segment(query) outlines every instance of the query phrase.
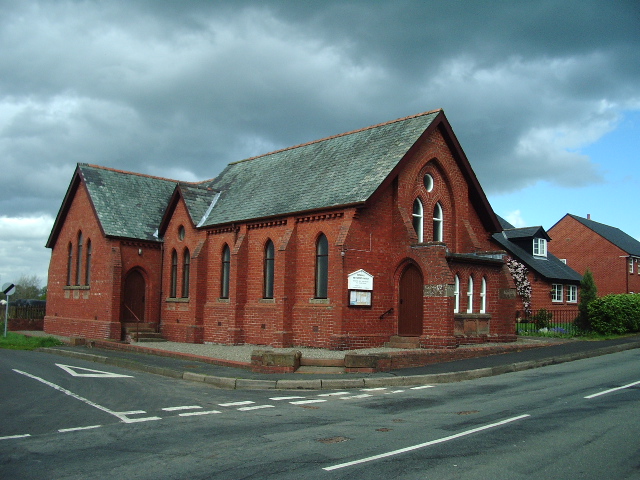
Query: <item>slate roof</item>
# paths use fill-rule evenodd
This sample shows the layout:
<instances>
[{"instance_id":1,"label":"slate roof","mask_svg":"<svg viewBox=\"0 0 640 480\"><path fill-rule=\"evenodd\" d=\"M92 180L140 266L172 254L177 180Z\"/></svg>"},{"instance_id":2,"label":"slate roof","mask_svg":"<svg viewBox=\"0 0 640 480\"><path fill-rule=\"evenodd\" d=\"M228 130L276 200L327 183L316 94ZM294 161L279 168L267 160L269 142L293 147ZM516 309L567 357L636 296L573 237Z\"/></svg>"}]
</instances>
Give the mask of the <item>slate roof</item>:
<instances>
[{"instance_id":1,"label":"slate roof","mask_svg":"<svg viewBox=\"0 0 640 480\"><path fill-rule=\"evenodd\" d=\"M512 227L504 230L500 233L495 233L492 238L497 242L513 257L525 265L529 270L538 274L548 280L555 280L573 282L581 282L582 276L551 253L547 251L547 257L534 256L516 243L519 240L530 237L531 241L535 236L549 239L545 230L541 227L535 227L515 228L499 216L498 217L500 224Z\"/></svg>"},{"instance_id":2,"label":"slate roof","mask_svg":"<svg viewBox=\"0 0 640 480\"><path fill-rule=\"evenodd\" d=\"M73 197L82 179L88 191L93 207L105 236L151 241L159 241L155 234L168 202L177 184L174 180L127 172L86 164L78 164L77 168L62 205L47 243L47 247L53 247Z\"/></svg>"},{"instance_id":3,"label":"slate roof","mask_svg":"<svg viewBox=\"0 0 640 480\"><path fill-rule=\"evenodd\" d=\"M640 241L639 241L617 228L575 215L567 214L569 216L587 227L599 235L615 245L630 255L636 256L640 256Z\"/></svg>"},{"instance_id":4,"label":"slate roof","mask_svg":"<svg viewBox=\"0 0 640 480\"><path fill-rule=\"evenodd\" d=\"M202 225L208 226L332 207L364 203L376 190L441 111L437 110L316 141L230 164L212 183L212 187L221 192L220 198Z\"/></svg>"}]
</instances>

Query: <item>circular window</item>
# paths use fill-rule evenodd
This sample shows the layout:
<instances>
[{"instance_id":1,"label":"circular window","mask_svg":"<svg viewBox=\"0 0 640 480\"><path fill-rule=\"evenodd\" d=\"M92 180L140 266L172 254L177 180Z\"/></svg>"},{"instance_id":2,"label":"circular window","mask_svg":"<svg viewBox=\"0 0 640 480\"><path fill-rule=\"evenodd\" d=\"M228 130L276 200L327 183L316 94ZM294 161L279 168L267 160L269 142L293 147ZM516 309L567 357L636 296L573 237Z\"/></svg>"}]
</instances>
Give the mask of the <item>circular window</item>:
<instances>
[{"instance_id":1,"label":"circular window","mask_svg":"<svg viewBox=\"0 0 640 480\"><path fill-rule=\"evenodd\" d=\"M427 192L431 192L433 189L434 184L433 179L433 177L429 174L425 174L423 181L425 188Z\"/></svg>"},{"instance_id":2,"label":"circular window","mask_svg":"<svg viewBox=\"0 0 640 480\"><path fill-rule=\"evenodd\" d=\"M178 230L178 237L180 241L184 240L185 236L185 228L182 226L180 226Z\"/></svg>"}]
</instances>

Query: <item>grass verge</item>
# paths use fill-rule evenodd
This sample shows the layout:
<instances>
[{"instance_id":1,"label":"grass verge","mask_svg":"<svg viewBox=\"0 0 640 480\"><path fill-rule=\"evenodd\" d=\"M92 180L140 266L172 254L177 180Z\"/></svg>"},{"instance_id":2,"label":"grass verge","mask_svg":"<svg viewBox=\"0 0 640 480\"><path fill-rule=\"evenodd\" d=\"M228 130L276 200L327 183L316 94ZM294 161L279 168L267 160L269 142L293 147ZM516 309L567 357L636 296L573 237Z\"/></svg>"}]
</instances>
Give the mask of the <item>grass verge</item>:
<instances>
[{"instance_id":1,"label":"grass verge","mask_svg":"<svg viewBox=\"0 0 640 480\"><path fill-rule=\"evenodd\" d=\"M8 332L6 337L3 336L3 332L0 332L0 348L6 349L25 350L33 350L42 347L50 347L64 344L53 337L30 337L12 332Z\"/></svg>"}]
</instances>

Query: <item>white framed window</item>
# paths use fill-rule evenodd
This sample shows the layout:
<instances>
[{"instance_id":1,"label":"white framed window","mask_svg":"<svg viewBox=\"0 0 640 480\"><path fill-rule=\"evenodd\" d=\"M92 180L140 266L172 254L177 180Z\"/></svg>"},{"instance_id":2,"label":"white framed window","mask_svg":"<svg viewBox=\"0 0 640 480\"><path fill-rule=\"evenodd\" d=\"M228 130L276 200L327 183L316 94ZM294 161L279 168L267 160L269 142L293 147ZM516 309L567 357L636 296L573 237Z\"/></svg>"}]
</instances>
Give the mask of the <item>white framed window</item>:
<instances>
[{"instance_id":1,"label":"white framed window","mask_svg":"<svg viewBox=\"0 0 640 480\"><path fill-rule=\"evenodd\" d=\"M570 303L577 303L577 297L578 287L575 285L567 285L567 302Z\"/></svg>"},{"instance_id":2,"label":"white framed window","mask_svg":"<svg viewBox=\"0 0 640 480\"><path fill-rule=\"evenodd\" d=\"M485 276L484 278L483 276L481 284L480 297L480 313L486 313L486 304L487 284Z\"/></svg>"},{"instance_id":3,"label":"white framed window","mask_svg":"<svg viewBox=\"0 0 640 480\"><path fill-rule=\"evenodd\" d=\"M468 285L467 296L468 300L467 309L467 313L472 313L473 311L473 289L474 291L473 278L469 276Z\"/></svg>"},{"instance_id":4,"label":"white framed window","mask_svg":"<svg viewBox=\"0 0 640 480\"><path fill-rule=\"evenodd\" d=\"M634 273L634 261L633 257L629 257L629 273L632 274Z\"/></svg>"},{"instance_id":5,"label":"white framed window","mask_svg":"<svg viewBox=\"0 0 640 480\"><path fill-rule=\"evenodd\" d=\"M458 275L456 275L454 279L454 313L459 313L460 303L460 281Z\"/></svg>"},{"instance_id":6,"label":"white framed window","mask_svg":"<svg viewBox=\"0 0 640 480\"><path fill-rule=\"evenodd\" d=\"M546 257L547 255L547 243L546 239L542 238L534 238L533 241L533 255L535 256L539 256Z\"/></svg>"},{"instance_id":7,"label":"white framed window","mask_svg":"<svg viewBox=\"0 0 640 480\"><path fill-rule=\"evenodd\" d=\"M424 216L423 205L419 198L416 198L413 204L413 226L418 238L418 242L421 243L423 242L423 231L424 229L423 224Z\"/></svg>"},{"instance_id":8,"label":"white framed window","mask_svg":"<svg viewBox=\"0 0 640 480\"><path fill-rule=\"evenodd\" d=\"M434 207L433 218L433 241L443 242L443 211L440 203L436 203Z\"/></svg>"},{"instance_id":9,"label":"white framed window","mask_svg":"<svg viewBox=\"0 0 640 480\"><path fill-rule=\"evenodd\" d=\"M552 302L563 302L563 285L561 284L552 284L551 297L552 295Z\"/></svg>"}]
</instances>

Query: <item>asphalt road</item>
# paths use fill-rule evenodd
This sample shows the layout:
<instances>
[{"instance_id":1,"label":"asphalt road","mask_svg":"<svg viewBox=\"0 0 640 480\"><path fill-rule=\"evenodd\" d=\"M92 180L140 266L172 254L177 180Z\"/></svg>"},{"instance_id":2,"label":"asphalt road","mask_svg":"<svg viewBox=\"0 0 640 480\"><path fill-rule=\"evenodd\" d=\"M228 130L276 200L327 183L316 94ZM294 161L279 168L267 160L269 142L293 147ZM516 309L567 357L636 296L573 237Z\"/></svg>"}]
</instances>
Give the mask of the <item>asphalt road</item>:
<instances>
[{"instance_id":1,"label":"asphalt road","mask_svg":"<svg viewBox=\"0 0 640 480\"><path fill-rule=\"evenodd\" d=\"M192 383L44 353L0 350L0 479L209 479L357 479L623 479L640 478L640 350L633 350L548 367L451 384L344 391L257 391L219 390L202 383Z\"/></svg>"}]
</instances>

